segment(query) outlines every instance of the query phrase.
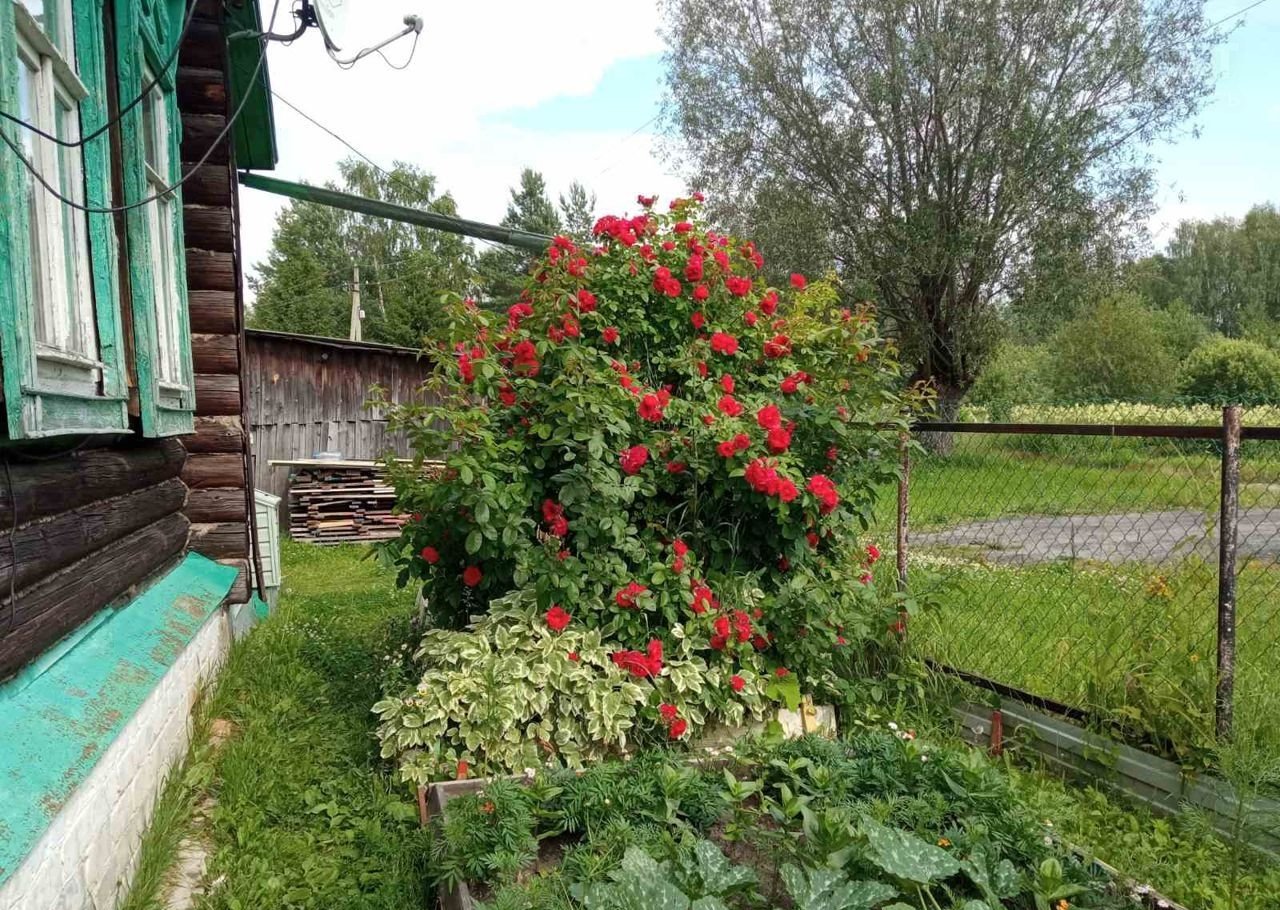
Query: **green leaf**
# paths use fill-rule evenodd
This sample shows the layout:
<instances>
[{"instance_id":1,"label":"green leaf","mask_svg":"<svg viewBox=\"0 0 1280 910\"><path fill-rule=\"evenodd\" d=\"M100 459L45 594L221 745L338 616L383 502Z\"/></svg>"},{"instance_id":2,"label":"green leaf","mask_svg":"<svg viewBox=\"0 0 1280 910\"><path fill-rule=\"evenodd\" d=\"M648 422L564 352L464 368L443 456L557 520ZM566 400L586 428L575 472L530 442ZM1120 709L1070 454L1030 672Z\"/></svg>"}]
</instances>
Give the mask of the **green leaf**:
<instances>
[{"instance_id":1,"label":"green leaf","mask_svg":"<svg viewBox=\"0 0 1280 910\"><path fill-rule=\"evenodd\" d=\"M620 868L611 874L612 882L594 884L585 892L583 902L585 910L690 910L690 900L669 879L665 870L642 849L634 846L626 850Z\"/></svg>"},{"instance_id":2,"label":"green leaf","mask_svg":"<svg viewBox=\"0 0 1280 910\"><path fill-rule=\"evenodd\" d=\"M783 881L794 902L795 910L868 910L898 894L897 889L883 882L867 881L851 882L842 871L826 868L803 870L791 864L785 864L780 871Z\"/></svg>"},{"instance_id":3,"label":"green leaf","mask_svg":"<svg viewBox=\"0 0 1280 910\"><path fill-rule=\"evenodd\" d=\"M465 541L465 549L468 554L473 554L479 551L483 542L483 535L479 529L473 529L468 535Z\"/></svg>"},{"instance_id":4,"label":"green leaf","mask_svg":"<svg viewBox=\"0 0 1280 910\"><path fill-rule=\"evenodd\" d=\"M869 858L874 864L893 877L923 885L952 875L960 870L960 865L954 857L944 850L906 832L884 826L870 819L864 819L862 829L869 842Z\"/></svg>"},{"instance_id":5,"label":"green leaf","mask_svg":"<svg viewBox=\"0 0 1280 910\"><path fill-rule=\"evenodd\" d=\"M716 845L704 839L700 839L695 846L694 852L697 863L697 871L707 892L713 894L723 894L733 889L755 881L757 876L750 868L732 865Z\"/></svg>"}]
</instances>

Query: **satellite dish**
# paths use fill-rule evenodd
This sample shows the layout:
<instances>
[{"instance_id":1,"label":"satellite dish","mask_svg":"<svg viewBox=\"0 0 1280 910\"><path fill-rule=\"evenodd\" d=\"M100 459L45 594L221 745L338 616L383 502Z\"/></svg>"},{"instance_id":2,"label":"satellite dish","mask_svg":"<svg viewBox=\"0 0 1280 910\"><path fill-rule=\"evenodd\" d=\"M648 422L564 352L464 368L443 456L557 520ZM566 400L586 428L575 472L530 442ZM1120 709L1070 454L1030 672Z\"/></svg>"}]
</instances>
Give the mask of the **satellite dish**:
<instances>
[{"instance_id":1,"label":"satellite dish","mask_svg":"<svg viewBox=\"0 0 1280 910\"><path fill-rule=\"evenodd\" d=\"M311 5L316 22L322 34L327 48L334 53L342 50L337 39L344 34L347 9L347 0L311 0Z\"/></svg>"}]
</instances>

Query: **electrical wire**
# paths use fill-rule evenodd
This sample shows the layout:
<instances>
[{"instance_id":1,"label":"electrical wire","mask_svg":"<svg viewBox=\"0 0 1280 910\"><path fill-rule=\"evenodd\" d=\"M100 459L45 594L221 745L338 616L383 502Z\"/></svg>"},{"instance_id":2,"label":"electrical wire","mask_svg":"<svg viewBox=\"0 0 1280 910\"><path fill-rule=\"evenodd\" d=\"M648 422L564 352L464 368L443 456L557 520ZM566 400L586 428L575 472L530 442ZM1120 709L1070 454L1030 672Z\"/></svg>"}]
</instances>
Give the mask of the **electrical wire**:
<instances>
[{"instance_id":1,"label":"electrical wire","mask_svg":"<svg viewBox=\"0 0 1280 910\"><path fill-rule=\"evenodd\" d=\"M339 142L389 180L397 183L409 192L418 197L421 202L429 205L435 202L418 188L394 172L385 168L352 144L352 143L281 95L278 91L272 88L272 95L304 119ZM504 249L505 245L482 238L469 238L496 249Z\"/></svg>"},{"instance_id":2,"label":"electrical wire","mask_svg":"<svg viewBox=\"0 0 1280 910\"><path fill-rule=\"evenodd\" d=\"M152 80L141 93L95 130L90 133L75 140L67 140L51 134L20 118L6 111L0 110L0 118L10 121L44 139L66 148L80 147L102 135L119 122L135 107L142 102L159 83L161 77L175 62L193 19L199 0L192 0L189 4L182 28L169 55Z\"/></svg>"},{"instance_id":3,"label":"electrical wire","mask_svg":"<svg viewBox=\"0 0 1280 910\"><path fill-rule=\"evenodd\" d=\"M116 214L145 206L169 195L188 181L206 163L234 126L253 93L246 90L235 111L229 116L225 125L191 169L172 185L138 201L118 206L87 206L65 196L48 181L33 165L8 135L0 130L0 138L47 193L72 209L90 214ZM250 84L256 80L265 62L267 45L265 39L259 38L260 54L256 65L248 80ZM268 32L272 27L279 9L280 0L275 0Z\"/></svg>"}]
</instances>

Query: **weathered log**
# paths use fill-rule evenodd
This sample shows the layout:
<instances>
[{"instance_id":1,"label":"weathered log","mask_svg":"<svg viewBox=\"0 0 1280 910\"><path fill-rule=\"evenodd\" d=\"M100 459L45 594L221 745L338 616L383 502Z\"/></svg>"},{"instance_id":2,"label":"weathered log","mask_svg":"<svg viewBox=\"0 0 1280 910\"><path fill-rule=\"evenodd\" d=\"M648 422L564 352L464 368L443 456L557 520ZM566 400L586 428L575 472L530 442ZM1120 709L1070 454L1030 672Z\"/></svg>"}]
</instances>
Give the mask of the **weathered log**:
<instances>
[{"instance_id":1,"label":"weathered log","mask_svg":"<svg viewBox=\"0 0 1280 910\"><path fill-rule=\"evenodd\" d=\"M191 341L194 366L196 374L231 374L238 377L240 365L238 338L234 335L202 334L193 334Z\"/></svg>"},{"instance_id":2,"label":"weathered log","mask_svg":"<svg viewBox=\"0 0 1280 910\"><path fill-rule=\"evenodd\" d=\"M188 452L193 454L214 453L231 453L242 452L244 447L244 438L241 421L238 416L197 417L195 419L195 434L183 437L182 441Z\"/></svg>"},{"instance_id":3,"label":"weathered log","mask_svg":"<svg viewBox=\"0 0 1280 910\"><path fill-rule=\"evenodd\" d=\"M184 204L184 214L192 208L200 206L219 206L226 207L231 197L231 169L225 164L208 163L197 168L195 173L183 184L182 193ZM189 171L195 162L184 162L183 173Z\"/></svg>"},{"instance_id":4,"label":"weathered log","mask_svg":"<svg viewBox=\"0 0 1280 910\"><path fill-rule=\"evenodd\" d=\"M235 252L236 237L231 209L227 205L227 196L206 205L187 204L183 206L185 247L229 253Z\"/></svg>"},{"instance_id":5,"label":"weathered log","mask_svg":"<svg viewBox=\"0 0 1280 910\"><path fill-rule=\"evenodd\" d=\"M245 483L244 458L239 454L199 454L191 453L188 458L181 475L183 481L192 489L204 489L220 487L235 487L243 490Z\"/></svg>"},{"instance_id":6,"label":"weathered log","mask_svg":"<svg viewBox=\"0 0 1280 910\"><path fill-rule=\"evenodd\" d=\"M246 524L242 521L231 522L193 523L190 530L188 546L192 550L213 559L246 558L248 554L248 537Z\"/></svg>"},{"instance_id":7,"label":"weathered log","mask_svg":"<svg viewBox=\"0 0 1280 910\"><path fill-rule=\"evenodd\" d=\"M224 72L219 68L182 66L178 68L176 84L179 107L182 113L225 114L227 110L227 96Z\"/></svg>"},{"instance_id":8,"label":"weathered log","mask_svg":"<svg viewBox=\"0 0 1280 910\"><path fill-rule=\"evenodd\" d=\"M219 563L234 566L240 571L224 600L225 603L232 604L244 603L248 601L250 596L248 559L220 559Z\"/></svg>"},{"instance_id":9,"label":"weathered log","mask_svg":"<svg viewBox=\"0 0 1280 910\"><path fill-rule=\"evenodd\" d=\"M181 511L186 498L187 488L177 477L114 498L92 502L84 506L20 526L9 536L9 546L0 547L0 592L11 586L23 587L169 514Z\"/></svg>"},{"instance_id":10,"label":"weathered log","mask_svg":"<svg viewBox=\"0 0 1280 910\"><path fill-rule=\"evenodd\" d=\"M184 511L190 521L194 523L245 522L247 514L246 494L242 488L223 488L194 489L189 492L187 503Z\"/></svg>"},{"instance_id":11,"label":"weathered log","mask_svg":"<svg viewBox=\"0 0 1280 910\"><path fill-rule=\"evenodd\" d=\"M9 467L12 492L0 485L0 529L8 530L15 524L14 505L16 500L18 525L150 486L178 476L186 459L186 451L176 439L150 441L147 445L107 449L97 448L86 449L59 459L27 463L14 460Z\"/></svg>"},{"instance_id":12,"label":"weathered log","mask_svg":"<svg viewBox=\"0 0 1280 910\"><path fill-rule=\"evenodd\" d=\"M212 69L223 69L225 65L226 43L217 19L197 15L189 27L179 53L179 67L196 67Z\"/></svg>"},{"instance_id":13,"label":"weathered log","mask_svg":"<svg viewBox=\"0 0 1280 910\"><path fill-rule=\"evenodd\" d=\"M0 600L0 617L14 617L9 631L0 636L0 679L11 673L107 604L125 597L149 577L180 557L188 537L188 520L178 512L167 516L101 548L16 593L15 604L7 601L8 589L4 589L5 600Z\"/></svg>"},{"instance_id":14,"label":"weathered log","mask_svg":"<svg viewBox=\"0 0 1280 910\"><path fill-rule=\"evenodd\" d=\"M195 413L199 416L235 416L241 413L241 400L240 377L235 374L199 374L195 375L196 403Z\"/></svg>"},{"instance_id":15,"label":"weathered log","mask_svg":"<svg viewBox=\"0 0 1280 910\"><path fill-rule=\"evenodd\" d=\"M185 113L182 117L182 133L180 150L183 160L197 161L202 159L214 163L226 163L230 161L231 147L231 132L223 133L228 119L222 114Z\"/></svg>"},{"instance_id":16,"label":"weathered log","mask_svg":"<svg viewBox=\"0 0 1280 910\"><path fill-rule=\"evenodd\" d=\"M210 334L235 335L238 328L236 296L234 292L220 291L191 291L188 296L191 331L195 333Z\"/></svg>"},{"instance_id":17,"label":"weathered log","mask_svg":"<svg viewBox=\"0 0 1280 910\"><path fill-rule=\"evenodd\" d=\"M186 252L186 277L189 290L203 290L237 291L234 255L230 253L188 248Z\"/></svg>"}]
</instances>

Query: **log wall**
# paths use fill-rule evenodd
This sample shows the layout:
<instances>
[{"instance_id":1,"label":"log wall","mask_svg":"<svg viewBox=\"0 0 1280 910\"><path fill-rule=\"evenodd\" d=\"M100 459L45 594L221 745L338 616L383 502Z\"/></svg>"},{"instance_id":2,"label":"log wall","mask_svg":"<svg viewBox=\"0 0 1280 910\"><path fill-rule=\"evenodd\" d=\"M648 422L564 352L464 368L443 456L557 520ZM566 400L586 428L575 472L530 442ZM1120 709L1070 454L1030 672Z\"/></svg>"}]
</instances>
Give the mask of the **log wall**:
<instances>
[{"instance_id":1,"label":"log wall","mask_svg":"<svg viewBox=\"0 0 1280 910\"><path fill-rule=\"evenodd\" d=\"M180 477L187 455L179 441L107 438L83 443L65 455L6 453L7 464L0 488L0 525L4 530L0 545L0 680L10 674L108 604L130 596L153 575L175 563L186 551L189 523L183 512L187 491Z\"/></svg>"},{"instance_id":2,"label":"log wall","mask_svg":"<svg viewBox=\"0 0 1280 910\"><path fill-rule=\"evenodd\" d=\"M371 386L384 387L393 402L424 401L422 384L431 367L412 349L251 330L246 331L246 386L252 423L253 457L257 488L286 498L288 470L268 466L271 460L309 459L318 451L338 451L348 460L377 460L389 452L405 457L410 453L403 433L389 433L384 410L365 408Z\"/></svg>"},{"instance_id":3,"label":"log wall","mask_svg":"<svg viewBox=\"0 0 1280 910\"><path fill-rule=\"evenodd\" d=\"M185 256L196 389L196 435L183 438L189 456L181 477L191 491L184 511L191 523L190 548L208 557L240 566L242 573L231 598L242 601L247 596L249 559L249 457L243 389L243 298L238 228L238 203L233 143L230 132L184 187ZM225 126L228 114L227 62L220 20L222 5L214 0L201 0L178 59L177 90L182 120L183 173L190 170Z\"/></svg>"}]
</instances>

